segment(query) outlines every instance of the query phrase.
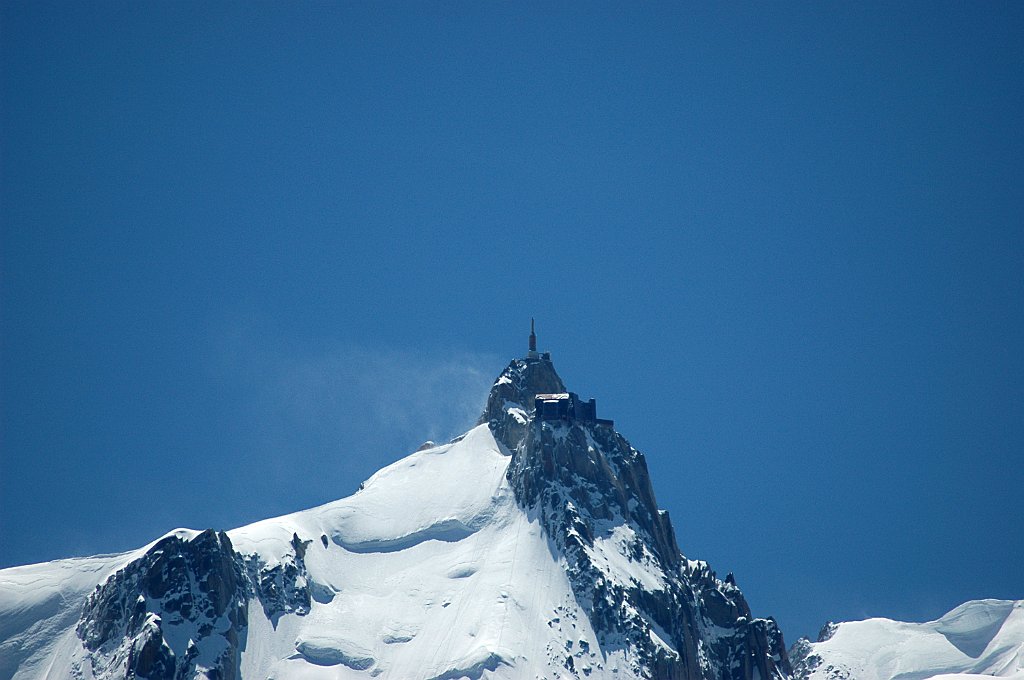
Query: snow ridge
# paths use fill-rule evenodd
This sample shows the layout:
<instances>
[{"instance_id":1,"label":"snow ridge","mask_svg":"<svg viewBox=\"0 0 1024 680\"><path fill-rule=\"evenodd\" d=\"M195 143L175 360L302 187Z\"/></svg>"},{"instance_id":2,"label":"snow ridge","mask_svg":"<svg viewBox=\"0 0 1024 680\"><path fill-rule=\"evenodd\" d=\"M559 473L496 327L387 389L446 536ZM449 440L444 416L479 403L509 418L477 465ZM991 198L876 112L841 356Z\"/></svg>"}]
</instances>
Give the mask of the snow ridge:
<instances>
[{"instance_id":1,"label":"snow ridge","mask_svg":"<svg viewBox=\"0 0 1024 680\"><path fill-rule=\"evenodd\" d=\"M887 680L966 679L996 676L1024 680L1024 601L990 600L966 602L937 620L923 623L909 623L880 618L826 625L816 643L800 638L791 651L795 665L795 678L799 680Z\"/></svg>"}]
</instances>

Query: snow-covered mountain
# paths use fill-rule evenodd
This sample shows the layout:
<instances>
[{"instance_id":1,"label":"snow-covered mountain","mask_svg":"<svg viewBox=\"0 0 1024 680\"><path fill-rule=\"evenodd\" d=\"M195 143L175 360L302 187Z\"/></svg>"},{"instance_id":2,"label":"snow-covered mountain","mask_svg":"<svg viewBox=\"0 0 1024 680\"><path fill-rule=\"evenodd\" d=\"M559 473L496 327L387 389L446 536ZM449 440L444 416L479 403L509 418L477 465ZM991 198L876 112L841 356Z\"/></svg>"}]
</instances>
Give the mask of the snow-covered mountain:
<instances>
[{"instance_id":1,"label":"snow-covered mountain","mask_svg":"<svg viewBox=\"0 0 1024 680\"><path fill-rule=\"evenodd\" d=\"M825 625L816 643L800 638L790 651L795 670L794 677L799 680L922 680L931 678L946 680L963 680L996 677L1024 680L1024 601L978 600L965 603L937 620L924 623L907 623L881 618Z\"/></svg>"},{"instance_id":2,"label":"snow-covered mountain","mask_svg":"<svg viewBox=\"0 0 1024 680\"><path fill-rule=\"evenodd\" d=\"M228 679L469 678L658 678L688 680L765 680L786 678L791 673L782 635L772 619L755 619L732 577L720 581L707 564L682 557L668 515L657 508L644 457L587 403L568 393L546 353L515 360L497 378L478 426L445 445L431 444L374 474L353 497L225 532L178 529L135 551L0 570L0 678L37 679L191 678Z\"/></svg>"}]
</instances>

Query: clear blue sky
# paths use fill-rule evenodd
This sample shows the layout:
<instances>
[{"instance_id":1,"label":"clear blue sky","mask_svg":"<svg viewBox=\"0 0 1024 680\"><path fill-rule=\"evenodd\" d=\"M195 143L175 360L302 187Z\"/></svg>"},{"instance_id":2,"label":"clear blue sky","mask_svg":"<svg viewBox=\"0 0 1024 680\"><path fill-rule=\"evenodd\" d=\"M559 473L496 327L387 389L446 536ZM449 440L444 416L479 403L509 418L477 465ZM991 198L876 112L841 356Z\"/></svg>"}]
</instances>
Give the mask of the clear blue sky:
<instances>
[{"instance_id":1,"label":"clear blue sky","mask_svg":"<svg viewBox=\"0 0 1024 680\"><path fill-rule=\"evenodd\" d=\"M0 4L0 353L0 566L136 547L177 526L227 528L346 496L366 477L427 439L455 435L480 411L491 380L525 346L530 316L564 379L647 454L658 499L672 514L683 553L735 574L757 615L776 615L790 642L831 618L933 618L967 598L1024 598L1024 351L1024 3L556 3L57 3L7 1Z\"/></svg>"}]
</instances>

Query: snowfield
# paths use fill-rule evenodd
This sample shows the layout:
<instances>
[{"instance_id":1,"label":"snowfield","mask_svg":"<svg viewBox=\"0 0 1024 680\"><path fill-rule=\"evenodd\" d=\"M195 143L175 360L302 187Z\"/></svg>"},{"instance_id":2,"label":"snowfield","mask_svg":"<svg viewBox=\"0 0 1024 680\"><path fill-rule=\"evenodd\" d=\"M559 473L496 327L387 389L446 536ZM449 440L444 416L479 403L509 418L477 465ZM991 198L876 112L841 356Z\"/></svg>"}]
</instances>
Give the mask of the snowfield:
<instances>
[{"instance_id":1,"label":"snowfield","mask_svg":"<svg viewBox=\"0 0 1024 680\"><path fill-rule=\"evenodd\" d=\"M937 620L924 623L907 623L881 618L837 624L829 638L809 645L810 650L806 660L797 666L797 677L816 680L849 678L859 680L923 680L927 679L962 680L996 676L1024 680L1024 601L978 600L965 603Z\"/></svg>"}]
</instances>

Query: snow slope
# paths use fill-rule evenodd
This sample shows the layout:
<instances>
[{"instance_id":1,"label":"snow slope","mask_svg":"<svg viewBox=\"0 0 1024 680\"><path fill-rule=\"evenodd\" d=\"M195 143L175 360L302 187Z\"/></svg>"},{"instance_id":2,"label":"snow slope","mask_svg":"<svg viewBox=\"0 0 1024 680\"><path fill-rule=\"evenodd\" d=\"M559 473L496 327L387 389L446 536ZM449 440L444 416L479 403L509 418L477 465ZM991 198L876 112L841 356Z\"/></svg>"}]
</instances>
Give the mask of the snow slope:
<instances>
[{"instance_id":1,"label":"snow slope","mask_svg":"<svg viewBox=\"0 0 1024 680\"><path fill-rule=\"evenodd\" d=\"M74 630L85 598L95 586L133 558L133 552L125 554L63 560L0 570L0 678L23 677L46 677L51 659L59 655L57 649L68 643L67 634L75 641Z\"/></svg>"},{"instance_id":2,"label":"snow slope","mask_svg":"<svg viewBox=\"0 0 1024 680\"><path fill-rule=\"evenodd\" d=\"M828 625L817 643L798 641L790 655L794 657L796 677L806 680L838 680L848 678L859 680L922 680L933 678L947 680L963 680L994 676L1024 680L1024 601L978 600L965 603L937 620L924 623L908 623L879 618Z\"/></svg>"},{"instance_id":3,"label":"snow slope","mask_svg":"<svg viewBox=\"0 0 1024 680\"><path fill-rule=\"evenodd\" d=\"M484 424L473 429L460 441L416 453L376 473L355 496L314 509L244 527L228 533L238 552L257 553L270 565L290 548L292 534L315 539L305 554L308 574L322 591L306 617L291 617L274 631L269 621L250 614L250 641L242 655L243 677L312 678L366 677L362 671L379 672L386 677L477 678L487 669L498 677L534 677L539 664L545 666L552 651L568 644L597 647L585 619L574 613L575 622L562 621L549 602L568 604L572 599L563 566L554 558L538 525L517 508L505 475L509 460ZM605 664L592 659L584 662L616 669L614 658Z\"/></svg>"},{"instance_id":4,"label":"snow slope","mask_svg":"<svg viewBox=\"0 0 1024 680\"><path fill-rule=\"evenodd\" d=\"M242 677L287 679L399 678L535 678L540 670L555 678L568 651L577 667L631 677L622 658L598 656L595 635L576 605L564 570L536 520L516 506L505 474L510 458L483 424L453 443L419 451L374 474L354 496L319 507L243 527L227 532L237 553L257 556L268 569L291 557L293 534L306 544L305 565L312 598L309 614L268 618L259 607L251 607L241 659ZM154 544L130 553L40 564L0 570L0 677L22 679L92 677L75 626L87 595L117 570L144 554ZM637 569L623 557L607 560L606 569ZM187 539L198 533L180 530L171 534Z\"/></svg>"}]
</instances>

